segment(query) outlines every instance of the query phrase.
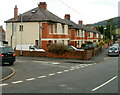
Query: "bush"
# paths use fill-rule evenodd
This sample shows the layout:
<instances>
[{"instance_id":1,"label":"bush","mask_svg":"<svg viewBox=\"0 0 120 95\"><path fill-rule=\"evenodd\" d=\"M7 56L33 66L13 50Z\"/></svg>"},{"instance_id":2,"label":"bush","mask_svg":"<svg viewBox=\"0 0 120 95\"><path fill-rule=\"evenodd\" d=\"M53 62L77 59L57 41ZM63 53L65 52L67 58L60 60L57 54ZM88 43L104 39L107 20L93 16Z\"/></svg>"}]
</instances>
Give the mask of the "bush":
<instances>
[{"instance_id":1,"label":"bush","mask_svg":"<svg viewBox=\"0 0 120 95\"><path fill-rule=\"evenodd\" d=\"M93 42L92 41L88 41L87 44L93 44Z\"/></svg>"},{"instance_id":2,"label":"bush","mask_svg":"<svg viewBox=\"0 0 120 95\"><path fill-rule=\"evenodd\" d=\"M67 46L66 46L62 44L51 44L48 48L48 52L51 52L56 54L60 54L65 53L69 51Z\"/></svg>"},{"instance_id":3,"label":"bush","mask_svg":"<svg viewBox=\"0 0 120 95\"><path fill-rule=\"evenodd\" d=\"M102 47L104 45L104 41L100 41L98 44L99 47Z\"/></svg>"}]
</instances>

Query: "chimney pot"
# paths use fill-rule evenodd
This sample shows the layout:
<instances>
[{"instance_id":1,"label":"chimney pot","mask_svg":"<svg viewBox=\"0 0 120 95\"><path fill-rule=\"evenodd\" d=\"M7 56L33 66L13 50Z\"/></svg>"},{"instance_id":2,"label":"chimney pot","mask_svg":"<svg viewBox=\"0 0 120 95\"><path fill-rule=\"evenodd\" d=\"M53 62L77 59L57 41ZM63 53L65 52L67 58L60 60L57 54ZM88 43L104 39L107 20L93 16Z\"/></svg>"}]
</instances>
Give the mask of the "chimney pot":
<instances>
[{"instance_id":1,"label":"chimney pot","mask_svg":"<svg viewBox=\"0 0 120 95\"><path fill-rule=\"evenodd\" d=\"M46 9L47 11L47 6L46 2L41 2L38 4L39 8Z\"/></svg>"},{"instance_id":2,"label":"chimney pot","mask_svg":"<svg viewBox=\"0 0 120 95\"><path fill-rule=\"evenodd\" d=\"M84 21L80 20L79 19L78 24L82 25L84 23L82 22Z\"/></svg>"},{"instance_id":3,"label":"chimney pot","mask_svg":"<svg viewBox=\"0 0 120 95\"><path fill-rule=\"evenodd\" d=\"M86 24L86 27L90 27L90 24Z\"/></svg>"},{"instance_id":4,"label":"chimney pot","mask_svg":"<svg viewBox=\"0 0 120 95\"><path fill-rule=\"evenodd\" d=\"M65 14L65 18L64 16L65 19L70 20L70 14Z\"/></svg>"},{"instance_id":5,"label":"chimney pot","mask_svg":"<svg viewBox=\"0 0 120 95\"><path fill-rule=\"evenodd\" d=\"M93 27L94 30L97 30L97 27Z\"/></svg>"}]
</instances>

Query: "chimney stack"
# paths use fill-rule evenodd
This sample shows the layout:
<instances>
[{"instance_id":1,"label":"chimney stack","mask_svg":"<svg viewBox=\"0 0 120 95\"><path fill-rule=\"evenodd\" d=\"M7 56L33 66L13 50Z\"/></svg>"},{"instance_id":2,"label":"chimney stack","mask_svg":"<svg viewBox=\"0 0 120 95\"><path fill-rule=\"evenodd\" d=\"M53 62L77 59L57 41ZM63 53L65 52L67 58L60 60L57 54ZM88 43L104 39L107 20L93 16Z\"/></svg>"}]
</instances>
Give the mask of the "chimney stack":
<instances>
[{"instance_id":1,"label":"chimney stack","mask_svg":"<svg viewBox=\"0 0 120 95\"><path fill-rule=\"evenodd\" d=\"M40 2L38 5L39 8L46 9L47 11L47 6L46 2Z\"/></svg>"},{"instance_id":2,"label":"chimney stack","mask_svg":"<svg viewBox=\"0 0 120 95\"><path fill-rule=\"evenodd\" d=\"M97 27L93 27L94 30L97 30Z\"/></svg>"},{"instance_id":3,"label":"chimney stack","mask_svg":"<svg viewBox=\"0 0 120 95\"><path fill-rule=\"evenodd\" d=\"M83 21L81 19L80 21L79 19L78 24L83 25Z\"/></svg>"},{"instance_id":4,"label":"chimney stack","mask_svg":"<svg viewBox=\"0 0 120 95\"><path fill-rule=\"evenodd\" d=\"M15 5L14 12L14 20L15 22L18 18L18 10L17 5Z\"/></svg>"},{"instance_id":5,"label":"chimney stack","mask_svg":"<svg viewBox=\"0 0 120 95\"><path fill-rule=\"evenodd\" d=\"M90 27L90 24L86 24L86 27Z\"/></svg>"},{"instance_id":6,"label":"chimney stack","mask_svg":"<svg viewBox=\"0 0 120 95\"><path fill-rule=\"evenodd\" d=\"M70 14L65 14L65 18L64 16L65 19L70 20Z\"/></svg>"}]
</instances>

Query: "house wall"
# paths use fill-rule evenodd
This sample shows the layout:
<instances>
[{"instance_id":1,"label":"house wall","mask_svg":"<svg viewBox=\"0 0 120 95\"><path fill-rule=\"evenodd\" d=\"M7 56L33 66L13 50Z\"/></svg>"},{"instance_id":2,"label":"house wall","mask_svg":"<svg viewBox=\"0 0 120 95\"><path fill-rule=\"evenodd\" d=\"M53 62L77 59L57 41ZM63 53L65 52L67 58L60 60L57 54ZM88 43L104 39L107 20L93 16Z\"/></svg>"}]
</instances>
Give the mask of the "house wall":
<instances>
[{"instance_id":1,"label":"house wall","mask_svg":"<svg viewBox=\"0 0 120 95\"><path fill-rule=\"evenodd\" d=\"M37 43L35 42L37 39L38 43L38 47L40 45L39 49L40 48L44 48L43 49L47 50L47 47L49 43L50 40L51 42L52 43L61 43L65 45L68 45L70 43L74 46L78 48L80 48L82 44L83 43L87 43L88 41L97 42L98 42L100 36L99 35L95 36L96 35L92 32L84 31L84 35L82 36L81 30L73 29L71 29L67 26L69 25L63 25L60 23L54 23L44 22L40 23L36 22L19 22L17 23L7 23L6 26L6 40L8 41L9 45L13 47L14 48L17 46L15 45L20 45L21 43L21 36L22 38L22 44L29 44L34 45ZM21 33L20 29L20 25L23 25L23 30ZM42 28L39 27L42 26Z\"/></svg>"},{"instance_id":2,"label":"house wall","mask_svg":"<svg viewBox=\"0 0 120 95\"><path fill-rule=\"evenodd\" d=\"M35 22L31 22L27 23L29 22L23 22L25 23L18 22L20 23L12 23L14 24L10 23L7 23L6 28L6 40L8 41L8 45L13 47L14 48L15 48L17 44L21 44L21 37L22 39L22 44L35 44L35 40L38 40L39 38L39 23ZM23 31L20 31L20 25L23 25Z\"/></svg>"},{"instance_id":3,"label":"house wall","mask_svg":"<svg viewBox=\"0 0 120 95\"><path fill-rule=\"evenodd\" d=\"M22 45L23 44L25 44L36 45L35 40L38 40L38 43L41 47L42 48L46 50L47 49L47 45L50 40L51 40L53 44L56 40L57 43L63 43L64 45L68 45L68 43L70 39L70 31L68 31L68 25L61 25L63 24L57 23L52 23L50 26L48 22L44 22L40 23L36 22L22 22L24 23L19 22L17 23L7 23L6 28L7 26L6 32L7 30L6 39L8 42L10 47L11 45L14 49L16 46L16 45L20 45L22 41ZM20 31L20 25L23 25L23 31ZM58 30L55 32L55 24L57 25L56 29ZM41 24L42 28L39 27ZM65 27L63 28L62 27L63 26ZM63 30L64 28L64 31L63 33ZM22 40L21 39L22 37ZM39 40L40 39L42 40Z\"/></svg>"},{"instance_id":4,"label":"house wall","mask_svg":"<svg viewBox=\"0 0 120 95\"><path fill-rule=\"evenodd\" d=\"M46 50L47 50L47 46L49 43L50 40L51 42L52 43L61 43L65 45L68 45L69 39L70 41L70 36L68 28L68 25L63 25L60 23L49 23L45 22L41 25L43 26L42 33L42 48ZM65 28L62 28L63 27Z\"/></svg>"}]
</instances>

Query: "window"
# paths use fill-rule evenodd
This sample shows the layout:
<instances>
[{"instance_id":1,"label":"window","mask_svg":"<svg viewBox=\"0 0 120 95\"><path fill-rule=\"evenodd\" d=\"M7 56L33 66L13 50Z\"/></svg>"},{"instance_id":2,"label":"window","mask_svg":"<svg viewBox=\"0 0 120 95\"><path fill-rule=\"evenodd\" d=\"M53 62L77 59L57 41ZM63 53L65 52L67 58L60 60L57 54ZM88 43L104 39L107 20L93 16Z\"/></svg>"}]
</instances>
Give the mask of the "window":
<instances>
[{"instance_id":1,"label":"window","mask_svg":"<svg viewBox=\"0 0 120 95\"><path fill-rule=\"evenodd\" d=\"M57 42L57 40L54 40L55 45Z\"/></svg>"},{"instance_id":2,"label":"window","mask_svg":"<svg viewBox=\"0 0 120 95\"><path fill-rule=\"evenodd\" d=\"M62 25L62 33L66 32L64 30L64 25Z\"/></svg>"},{"instance_id":3,"label":"window","mask_svg":"<svg viewBox=\"0 0 120 95\"><path fill-rule=\"evenodd\" d=\"M49 34L52 34L53 32L53 24L49 24Z\"/></svg>"},{"instance_id":4,"label":"window","mask_svg":"<svg viewBox=\"0 0 120 95\"><path fill-rule=\"evenodd\" d=\"M90 37L90 31L88 34L88 37Z\"/></svg>"},{"instance_id":5,"label":"window","mask_svg":"<svg viewBox=\"0 0 120 95\"><path fill-rule=\"evenodd\" d=\"M77 34L78 38L80 35L80 31L78 29Z\"/></svg>"},{"instance_id":6,"label":"window","mask_svg":"<svg viewBox=\"0 0 120 95\"><path fill-rule=\"evenodd\" d=\"M86 31L82 30L81 32L81 36L84 37L84 32Z\"/></svg>"},{"instance_id":7,"label":"window","mask_svg":"<svg viewBox=\"0 0 120 95\"><path fill-rule=\"evenodd\" d=\"M63 46L65 43L63 39L62 42Z\"/></svg>"},{"instance_id":8,"label":"window","mask_svg":"<svg viewBox=\"0 0 120 95\"><path fill-rule=\"evenodd\" d=\"M35 40L35 45L38 46L38 40Z\"/></svg>"},{"instance_id":9,"label":"window","mask_svg":"<svg viewBox=\"0 0 120 95\"><path fill-rule=\"evenodd\" d=\"M19 31L23 31L23 25L20 25L19 27Z\"/></svg>"},{"instance_id":10,"label":"window","mask_svg":"<svg viewBox=\"0 0 120 95\"><path fill-rule=\"evenodd\" d=\"M99 34L96 34L97 39L99 36Z\"/></svg>"},{"instance_id":11,"label":"window","mask_svg":"<svg viewBox=\"0 0 120 95\"><path fill-rule=\"evenodd\" d=\"M54 26L55 31L53 32L57 33L57 24L54 24L55 28Z\"/></svg>"}]
</instances>

